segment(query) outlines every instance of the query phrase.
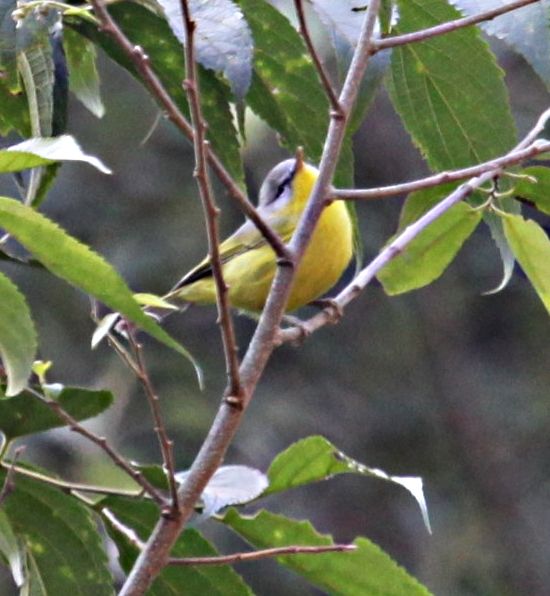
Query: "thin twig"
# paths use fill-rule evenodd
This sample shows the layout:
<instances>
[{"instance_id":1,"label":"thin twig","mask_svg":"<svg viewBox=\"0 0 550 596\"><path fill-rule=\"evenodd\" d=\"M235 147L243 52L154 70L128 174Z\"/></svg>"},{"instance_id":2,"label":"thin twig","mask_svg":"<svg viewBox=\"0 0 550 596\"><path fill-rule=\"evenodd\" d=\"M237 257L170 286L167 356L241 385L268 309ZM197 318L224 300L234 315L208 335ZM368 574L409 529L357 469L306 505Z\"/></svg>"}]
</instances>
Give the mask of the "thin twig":
<instances>
[{"instance_id":1,"label":"thin twig","mask_svg":"<svg viewBox=\"0 0 550 596\"><path fill-rule=\"evenodd\" d=\"M550 108L542 114L533 128L520 143L505 156L493 161L495 167L484 171L478 176L463 184L407 228L375 257L332 301L335 307L325 309L308 320L301 323L300 327L294 327L280 331L278 338L280 343L297 341L319 329L327 324L335 322L334 312L338 311L340 317L345 306L357 297L366 287L383 267L405 250L408 245L424 230L446 212L454 205L463 200L483 184L502 174L504 166L510 166L550 150L550 142L542 140L534 140L544 127L545 123L550 117ZM531 140L529 147L524 145Z\"/></svg>"},{"instance_id":2,"label":"thin twig","mask_svg":"<svg viewBox=\"0 0 550 596\"><path fill-rule=\"evenodd\" d=\"M193 140L193 128L170 96L151 66L149 58L141 47L132 44L107 11L104 0L90 0L91 5L103 31L113 39L130 60L153 96L164 109L169 120L189 139ZM235 200L242 211L255 225L273 249L279 258L288 260L290 256L288 249L278 235L259 214L248 198L242 191L209 145L205 147L206 156L211 167L220 181L226 188L230 196Z\"/></svg>"},{"instance_id":3,"label":"thin twig","mask_svg":"<svg viewBox=\"0 0 550 596\"><path fill-rule=\"evenodd\" d=\"M154 422L154 429L157 435L163 461L164 468L168 477L169 490L171 497L171 507L170 514L176 514L179 510L178 484L175 478L175 466L173 448L174 442L169 438L160 406L160 400L158 395L153 386L145 361L143 353L143 347L136 337L135 331L132 328L128 333L129 342L134 352L135 362L137 366L137 377L142 386L148 401Z\"/></svg>"},{"instance_id":4,"label":"thin twig","mask_svg":"<svg viewBox=\"0 0 550 596\"><path fill-rule=\"evenodd\" d=\"M373 51L378 52L385 49L409 44L426 40L431 38L449 33L462 28L493 19L501 15L540 1L541 0L518 0L491 10L486 11L470 16L461 18L428 28L413 32L391 37L388 37L375 41Z\"/></svg>"},{"instance_id":5,"label":"thin twig","mask_svg":"<svg viewBox=\"0 0 550 596\"><path fill-rule=\"evenodd\" d=\"M294 4L299 24L299 31L308 49L310 55L316 68L332 108L337 114L342 115L342 110L336 93L317 53L313 44L305 16L303 4L303 0L294 0Z\"/></svg>"},{"instance_id":6,"label":"thin twig","mask_svg":"<svg viewBox=\"0 0 550 596\"><path fill-rule=\"evenodd\" d=\"M0 491L0 506L4 503L8 496L12 493L15 488L15 484L14 477L16 471L16 464L17 460L26 447L24 446L19 446L15 451L11 462L2 462L2 466L7 468L6 476L1 490Z\"/></svg>"},{"instance_id":7,"label":"thin twig","mask_svg":"<svg viewBox=\"0 0 550 596\"><path fill-rule=\"evenodd\" d=\"M186 78L183 85L187 94L194 134L193 141L195 156L195 176L199 190L206 224L210 262L216 290L216 298L218 314L218 322L220 326L228 381L228 387L224 399L232 401L235 406L239 407L243 398L239 369L238 350L228 296L228 287L224 279L220 251L220 239L218 225L219 209L216 205L207 168L206 149L207 143L205 138L206 124L202 114L194 44L196 25L192 18L187 0L181 0L184 27L186 33L185 56L185 66Z\"/></svg>"},{"instance_id":8,"label":"thin twig","mask_svg":"<svg viewBox=\"0 0 550 596\"><path fill-rule=\"evenodd\" d=\"M128 497L133 498L137 498L143 495L144 491L127 490L101 486L77 483L67 481L56 478L16 465L12 462L0 462L0 466L8 470L13 467L14 471L19 474L58 488L66 493L71 493L75 491L88 493L92 493L104 495Z\"/></svg>"},{"instance_id":9,"label":"thin twig","mask_svg":"<svg viewBox=\"0 0 550 596\"><path fill-rule=\"evenodd\" d=\"M84 427L74 418L56 401L42 395L37 391L30 387L26 390L55 412L57 416L67 424L71 430L79 434L94 443L106 453L116 466L120 468L134 480L163 510L166 509L167 502L160 492L146 479L140 471L135 469L130 463L111 446L105 437L97 435Z\"/></svg>"},{"instance_id":10,"label":"thin twig","mask_svg":"<svg viewBox=\"0 0 550 596\"><path fill-rule=\"evenodd\" d=\"M509 166L523 161L538 154L550 151L550 142L535 144L516 150L515 148L511 153L478 165L452 171L443 172L417 180L405 183L369 189L336 189L330 193L332 198L346 200L376 200L400 194L407 194L411 192L422 190L450 182L462 180L480 175L485 172Z\"/></svg>"},{"instance_id":11,"label":"thin twig","mask_svg":"<svg viewBox=\"0 0 550 596\"><path fill-rule=\"evenodd\" d=\"M352 552L357 550L357 546L353 544L336 544L325 546L291 546L272 548L250 552L242 552L229 555L208 557L169 558L168 564L175 566L203 566L207 565L212 566L233 564L243 562L247 562L287 555L320 554L334 552Z\"/></svg>"}]
</instances>

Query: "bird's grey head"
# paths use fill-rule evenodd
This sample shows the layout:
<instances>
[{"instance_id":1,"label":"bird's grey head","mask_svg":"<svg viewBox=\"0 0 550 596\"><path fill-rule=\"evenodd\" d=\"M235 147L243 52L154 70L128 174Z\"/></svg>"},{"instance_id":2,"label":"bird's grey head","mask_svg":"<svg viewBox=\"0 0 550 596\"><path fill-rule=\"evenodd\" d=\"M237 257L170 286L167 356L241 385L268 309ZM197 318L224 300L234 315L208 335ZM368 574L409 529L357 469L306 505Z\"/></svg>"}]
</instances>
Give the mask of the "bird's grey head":
<instances>
[{"instance_id":1,"label":"bird's grey head","mask_svg":"<svg viewBox=\"0 0 550 596\"><path fill-rule=\"evenodd\" d=\"M292 183L296 169L296 159L292 158L284 161L275 166L267 175L260 189L259 196L259 206L264 207L272 204L276 201L285 202L290 198L292 190Z\"/></svg>"}]
</instances>

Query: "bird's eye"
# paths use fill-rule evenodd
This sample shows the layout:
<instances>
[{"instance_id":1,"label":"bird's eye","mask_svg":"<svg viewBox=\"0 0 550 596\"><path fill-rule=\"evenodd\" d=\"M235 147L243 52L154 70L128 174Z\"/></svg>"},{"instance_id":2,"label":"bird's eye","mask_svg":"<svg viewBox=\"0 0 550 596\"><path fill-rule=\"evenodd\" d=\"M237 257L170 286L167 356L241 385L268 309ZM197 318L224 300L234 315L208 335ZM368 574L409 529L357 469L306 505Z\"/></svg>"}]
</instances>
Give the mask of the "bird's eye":
<instances>
[{"instance_id":1,"label":"bird's eye","mask_svg":"<svg viewBox=\"0 0 550 596\"><path fill-rule=\"evenodd\" d=\"M276 192L273 197L273 199L269 202L272 203L275 201L280 197L281 197L285 190L290 184L294 176L294 171L292 171L277 187Z\"/></svg>"}]
</instances>

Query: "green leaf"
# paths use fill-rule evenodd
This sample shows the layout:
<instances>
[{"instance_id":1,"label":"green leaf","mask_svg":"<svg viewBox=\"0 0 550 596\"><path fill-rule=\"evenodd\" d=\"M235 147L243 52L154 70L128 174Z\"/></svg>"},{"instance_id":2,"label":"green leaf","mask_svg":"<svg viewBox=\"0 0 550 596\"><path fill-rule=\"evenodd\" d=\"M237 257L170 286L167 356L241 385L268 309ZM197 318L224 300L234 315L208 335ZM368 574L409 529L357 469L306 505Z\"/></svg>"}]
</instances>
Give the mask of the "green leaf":
<instances>
[{"instance_id":1,"label":"green leaf","mask_svg":"<svg viewBox=\"0 0 550 596\"><path fill-rule=\"evenodd\" d=\"M47 165L62 161L81 161L89 164L106 174L112 173L98 158L84 153L72 135L63 135L55 138L32 138L4 149L0 150L0 173L14 172L32 168L43 165Z\"/></svg>"},{"instance_id":2,"label":"green leaf","mask_svg":"<svg viewBox=\"0 0 550 596\"><path fill-rule=\"evenodd\" d=\"M343 453L322 436L311 436L295 443L275 458L268 471L269 486L264 495L288 490L300 486L328 479L337 474L350 473L374 477L400 485L410 492L419 505L427 529L431 532L427 508L422 486L422 479L418 477L406 477L392 476L379 469L369 467L354 460Z\"/></svg>"},{"instance_id":3,"label":"green leaf","mask_svg":"<svg viewBox=\"0 0 550 596\"><path fill-rule=\"evenodd\" d=\"M23 80L28 100L32 133L36 137L47 137L52 135L54 74L54 65L49 36L49 22L51 18L41 18L33 10L20 22L17 33L18 56L17 57L18 69Z\"/></svg>"},{"instance_id":4,"label":"green leaf","mask_svg":"<svg viewBox=\"0 0 550 596\"><path fill-rule=\"evenodd\" d=\"M3 508L15 534L22 542L30 561L31 581L39 581L38 594L63 594L72 592L81 596L110 596L114 594L112 578L109 571L107 557L104 551L102 540L91 514L77 499L41 482L18 475L15 480L15 488L3 504ZM0 473L0 483L6 478L3 469ZM34 587L30 585L28 593L34 594Z\"/></svg>"},{"instance_id":5,"label":"green leaf","mask_svg":"<svg viewBox=\"0 0 550 596\"><path fill-rule=\"evenodd\" d=\"M197 61L207 68L224 74L229 81L237 98L241 99L245 96L250 84L252 64L253 44L249 27L238 6L231 0L210 0L206 2L199 0L189 0L189 7L191 17L196 24L194 42ZM158 0L174 34L183 46L187 42L180 0Z\"/></svg>"},{"instance_id":6,"label":"green leaf","mask_svg":"<svg viewBox=\"0 0 550 596\"><path fill-rule=\"evenodd\" d=\"M172 566L164 569L147 592L148 596L180 596L184 585L186 594L203 594L225 596L240 596L253 594L240 577L230 566ZM139 553L135 547L112 521L111 514L125 526L133 529L142 541L147 540L159 516L158 508L153 504L144 500L130 499L119 497L108 497L100 503L106 526L118 549L121 566L126 572L130 570ZM187 529L182 534L171 551L171 556L178 557L207 556L217 556L216 550L195 529ZM106 510L111 513L106 515Z\"/></svg>"},{"instance_id":7,"label":"green leaf","mask_svg":"<svg viewBox=\"0 0 550 596\"><path fill-rule=\"evenodd\" d=\"M534 221L525 219L520 216L508 214L503 218L504 230L508 241L516 258L542 301L548 312L550 312L550 241L544 230Z\"/></svg>"},{"instance_id":8,"label":"green leaf","mask_svg":"<svg viewBox=\"0 0 550 596\"><path fill-rule=\"evenodd\" d=\"M316 554L300 554L277 557L277 561L299 574L324 591L334 595L429 596L428 590L396 563L377 546L365 538L355 539L356 550L352 552L339 552ZM297 545L319 546L333 544L332 538L317 532L309 522L294 520L262 510L253 516L241 516L234 509L230 509L221 520L256 548L267 548Z\"/></svg>"},{"instance_id":9,"label":"green leaf","mask_svg":"<svg viewBox=\"0 0 550 596\"><path fill-rule=\"evenodd\" d=\"M2 108L0 111L0 135L6 136L12 131L17 132L20 136L25 137L31 136L29 115L26 96L23 91L11 92L8 88L7 82L0 77L0 104Z\"/></svg>"},{"instance_id":10,"label":"green leaf","mask_svg":"<svg viewBox=\"0 0 550 596\"><path fill-rule=\"evenodd\" d=\"M389 89L391 99L405 126L433 170L461 167L481 162L502 154L511 149L515 141L515 132L502 72L476 27L469 27L424 41L393 49ZM400 0L399 5L400 19L395 29L396 34L419 30L461 17L460 13L444 0L433 0L428 3L418 0Z\"/></svg>"},{"instance_id":11,"label":"green leaf","mask_svg":"<svg viewBox=\"0 0 550 596\"><path fill-rule=\"evenodd\" d=\"M538 210L550 216L550 168L541 166L533 166L522 169L518 174L531 177L536 180L532 180L527 178L518 178L515 185L515 195L533 203Z\"/></svg>"},{"instance_id":12,"label":"green leaf","mask_svg":"<svg viewBox=\"0 0 550 596\"><path fill-rule=\"evenodd\" d=\"M131 292L117 272L101 257L69 235L56 224L36 211L12 199L0 197L0 226L12 235L24 246L52 273L94 297L133 322L159 341L186 357L194 366L199 382L202 387L202 374L200 368L189 352L172 338L150 317L144 314Z\"/></svg>"},{"instance_id":13,"label":"green leaf","mask_svg":"<svg viewBox=\"0 0 550 596\"><path fill-rule=\"evenodd\" d=\"M143 48L149 59L154 70L170 95L185 115L188 115L188 107L182 84L184 76L184 60L181 46L170 30L165 20L143 7L135 3L123 1L109 7L109 12L128 38L135 44ZM215 74L201 67L199 73L203 114L208 124L207 136L214 150L234 178L244 184L244 176L237 134L229 104L232 95L226 85L217 79ZM143 85L143 80L135 70L133 65L110 36L99 30L95 25L69 17L66 22L103 49L109 57L131 73Z\"/></svg>"},{"instance_id":14,"label":"green leaf","mask_svg":"<svg viewBox=\"0 0 550 596\"><path fill-rule=\"evenodd\" d=\"M13 579L17 587L21 587L25 581L25 553L20 542L14 533L8 518L4 510L0 508L0 552L9 564Z\"/></svg>"},{"instance_id":15,"label":"green leaf","mask_svg":"<svg viewBox=\"0 0 550 596\"><path fill-rule=\"evenodd\" d=\"M315 69L300 36L284 16L264 0L238 0L252 31L255 45L254 74L250 91L247 98L249 107L270 126L282 136L281 142L292 154L298 146L303 146L307 157L315 163L319 161L327 128L329 105ZM283 127L282 121L287 122Z\"/></svg>"},{"instance_id":16,"label":"green leaf","mask_svg":"<svg viewBox=\"0 0 550 596\"><path fill-rule=\"evenodd\" d=\"M544 0L501 15L497 18L484 22L479 25L487 34L494 36L509 45L512 49L521 54L539 76L549 89L550 87L550 63L547 58L550 53L550 37L548 33L548 1ZM502 6L502 0L450 0L467 15L482 13Z\"/></svg>"},{"instance_id":17,"label":"green leaf","mask_svg":"<svg viewBox=\"0 0 550 596\"><path fill-rule=\"evenodd\" d=\"M25 391L16 396L7 398L3 397L0 390L0 430L8 440L58 427L66 426L65 422L60 418L45 404L30 393ZM114 400L112 393L108 391L91 390L73 387L75 388L63 388L55 400L73 417L79 421L94 417L101 413L110 407Z\"/></svg>"},{"instance_id":18,"label":"green leaf","mask_svg":"<svg viewBox=\"0 0 550 596\"><path fill-rule=\"evenodd\" d=\"M423 287L438 278L452 261L466 240L473 232L481 220L481 212L464 203L458 203L425 229L405 248L404 252L388 263L378 274L378 278L384 286L384 290L390 295L400 294L415 289Z\"/></svg>"},{"instance_id":19,"label":"green leaf","mask_svg":"<svg viewBox=\"0 0 550 596\"><path fill-rule=\"evenodd\" d=\"M0 294L2 298L0 308L0 354L8 377L7 395L12 396L20 392L26 385L30 375L37 348L37 339L36 332L29 308L23 296L16 287L7 277L0 273Z\"/></svg>"},{"instance_id":20,"label":"green leaf","mask_svg":"<svg viewBox=\"0 0 550 596\"><path fill-rule=\"evenodd\" d=\"M100 118L104 115L105 110L100 93L100 81L96 65L97 55L96 49L93 43L69 28L65 28L63 35L63 46L65 51L69 73L69 89L93 115Z\"/></svg>"}]
</instances>

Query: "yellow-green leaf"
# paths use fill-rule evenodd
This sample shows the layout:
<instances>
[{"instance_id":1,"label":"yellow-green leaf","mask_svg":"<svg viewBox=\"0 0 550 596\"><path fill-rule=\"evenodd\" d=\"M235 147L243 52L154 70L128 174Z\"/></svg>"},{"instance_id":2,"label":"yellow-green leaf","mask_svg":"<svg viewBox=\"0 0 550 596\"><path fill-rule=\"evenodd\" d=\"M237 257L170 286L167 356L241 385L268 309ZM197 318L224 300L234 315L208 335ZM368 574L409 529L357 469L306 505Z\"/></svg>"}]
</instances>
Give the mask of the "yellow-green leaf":
<instances>
[{"instance_id":1,"label":"yellow-green leaf","mask_svg":"<svg viewBox=\"0 0 550 596\"><path fill-rule=\"evenodd\" d=\"M544 230L534 221L525 219L517 215L506 215L503 220L505 234L515 256L549 313L550 313L550 241Z\"/></svg>"},{"instance_id":2,"label":"yellow-green leaf","mask_svg":"<svg viewBox=\"0 0 550 596\"><path fill-rule=\"evenodd\" d=\"M425 286L438 278L452 261L466 240L474 231L481 219L481 212L474 209L464 203L459 203L450 209L442 216L424 230L405 248L404 252L392 260L377 276L383 285L386 292L391 295L399 294Z\"/></svg>"}]
</instances>

